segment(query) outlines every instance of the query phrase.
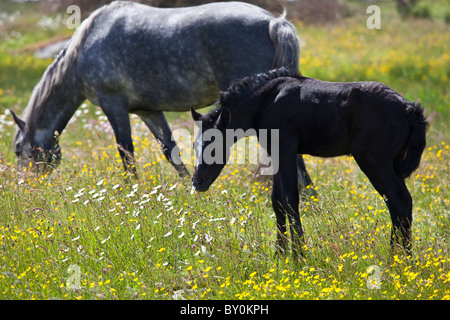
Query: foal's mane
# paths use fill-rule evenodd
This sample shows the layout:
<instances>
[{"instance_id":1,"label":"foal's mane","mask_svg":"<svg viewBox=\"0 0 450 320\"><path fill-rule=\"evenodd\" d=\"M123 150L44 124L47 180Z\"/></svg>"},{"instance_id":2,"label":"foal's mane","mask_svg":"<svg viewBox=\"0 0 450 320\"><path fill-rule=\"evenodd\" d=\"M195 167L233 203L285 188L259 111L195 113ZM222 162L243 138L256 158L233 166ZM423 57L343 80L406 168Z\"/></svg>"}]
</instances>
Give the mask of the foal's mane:
<instances>
[{"instance_id":1,"label":"foal's mane","mask_svg":"<svg viewBox=\"0 0 450 320\"><path fill-rule=\"evenodd\" d=\"M225 91L221 92L220 99L220 106L225 107L229 106L238 101L240 101L247 97L248 93L260 87L269 81L282 77L296 77L300 75L291 73L284 67L281 68L272 70L266 73L262 73L254 75L249 76L242 79L231 84Z\"/></svg>"},{"instance_id":2,"label":"foal's mane","mask_svg":"<svg viewBox=\"0 0 450 320\"><path fill-rule=\"evenodd\" d=\"M282 68L272 70L266 73L262 73L254 75L248 76L240 80L231 83L227 89L221 92L217 107L212 110L207 114L203 116L203 121L210 122L215 122L219 116L223 107L229 107L237 102L248 98L250 92L262 86L272 80L282 77L299 77L300 75L288 71L285 67L280 67Z\"/></svg>"}]
</instances>

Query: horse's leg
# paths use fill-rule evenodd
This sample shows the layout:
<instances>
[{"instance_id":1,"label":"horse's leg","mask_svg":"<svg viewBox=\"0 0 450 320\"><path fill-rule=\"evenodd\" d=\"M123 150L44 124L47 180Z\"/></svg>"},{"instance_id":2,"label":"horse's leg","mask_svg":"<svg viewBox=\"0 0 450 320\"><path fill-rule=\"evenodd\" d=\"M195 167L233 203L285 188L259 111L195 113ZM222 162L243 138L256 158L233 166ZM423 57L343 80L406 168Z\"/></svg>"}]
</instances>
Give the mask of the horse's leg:
<instances>
[{"instance_id":1,"label":"horse's leg","mask_svg":"<svg viewBox=\"0 0 450 320\"><path fill-rule=\"evenodd\" d=\"M282 204L283 200L281 196L281 188L279 175L278 173L273 176L273 184L271 198L272 202L272 206L276 216L277 228L277 239L276 246L280 253L285 253L287 245L286 231L286 218L285 211Z\"/></svg>"},{"instance_id":2,"label":"horse's leg","mask_svg":"<svg viewBox=\"0 0 450 320\"><path fill-rule=\"evenodd\" d=\"M175 142L173 141L172 137L172 133L163 112L139 111L137 113L148 127L151 131L157 140L160 141L163 146L163 151L165 155L168 160L175 168L178 172L179 176L182 177L189 176L189 173L184 165L181 160L179 149Z\"/></svg>"},{"instance_id":3,"label":"horse's leg","mask_svg":"<svg viewBox=\"0 0 450 320\"><path fill-rule=\"evenodd\" d=\"M134 154L134 149L131 136L131 130L128 111L128 108L125 101L121 96L115 95L98 94L98 100L101 108L107 117L113 129L118 147L119 153L122 159L125 170L136 174L136 170L135 166L133 152Z\"/></svg>"},{"instance_id":4,"label":"horse's leg","mask_svg":"<svg viewBox=\"0 0 450 320\"><path fill-rule=\"evenodd\" d=\"M293 247L292 248L294 257L297 257L298 253L301 252L301 248L304 243L303 232L298 208L299 204L298 182L297 171L297 156L295 152L283 151L280 145L280 162L278 176L279 174L281 196L284 209L287 213L289 220Z\"/></svg>"},{"instance_id":5,"label":"horse's leg","mask_svg":"<svg viewBox=\"0 0 450 320\"><path fill-rule=\"evenodd\" d=\"M367 176L375 188L383 198L389 209L392 222L391 243L391 247L401 242L399 236L400 235L403 241L403 246L409 256L411 253L411 235L412 213L412 199L403 179L396 174L392 163L384 163L381 161L377 164L371 164L355 155L355 159L362 170Z\"/></svg>"}]
</instances>

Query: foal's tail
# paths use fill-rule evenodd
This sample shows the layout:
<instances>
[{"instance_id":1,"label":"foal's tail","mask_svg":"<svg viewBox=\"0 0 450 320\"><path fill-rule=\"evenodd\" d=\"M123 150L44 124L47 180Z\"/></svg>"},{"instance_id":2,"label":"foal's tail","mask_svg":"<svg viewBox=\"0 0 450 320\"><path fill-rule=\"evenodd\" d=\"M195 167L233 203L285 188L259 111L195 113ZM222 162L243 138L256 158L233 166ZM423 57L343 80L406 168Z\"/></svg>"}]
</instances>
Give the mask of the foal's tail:
<instances>
[{"instance_id":1,"label":"foal's tail","mask_svg":"<svg viewBox=\"0 0 450 320\"><path fill-rule=\"evenodd\" d=\"M286 67L292 74L299 74L299 58L300 50L295 28L292 24L285 19L286 15L286 11L284 11L282 15L279 17L270 21L269 26L269 35L271 40L274 45L275 51L274 59L272 64L272 68Z\"/></svg>"},{"instance_id":2,"label":"foal's tail","mask_svg":"<svg viewBox=\"0 0 450 320\"><path fill-rule=\"evenodd\" d=\"M406 148L406 156L399 164L397 172L399 176L405 179L407 178L418 168L423 151L426 145L426 132L428 127L428 123L423 113L423 110L418 103L407 102L408 121L410 126L410 133Z\"/></svg>"}]
</instances>

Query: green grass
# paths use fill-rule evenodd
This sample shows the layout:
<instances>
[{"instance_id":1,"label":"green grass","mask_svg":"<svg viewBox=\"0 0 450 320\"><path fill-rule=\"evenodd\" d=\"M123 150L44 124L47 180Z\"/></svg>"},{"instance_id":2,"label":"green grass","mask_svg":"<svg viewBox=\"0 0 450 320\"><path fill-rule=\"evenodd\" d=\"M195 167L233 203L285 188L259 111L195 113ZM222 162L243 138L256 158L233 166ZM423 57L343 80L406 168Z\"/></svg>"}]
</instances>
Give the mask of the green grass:
<instances>
[{"instance_id":1,"label":"green grass","mask_svg":"<svg viewBox=\"0 0 450 320\"><path fill-rule=\"evenodd\" d=\"M64 158L60 167L49 177L18 171L12 147L13 123L5 110L10 107L19 112L25 107L34 86L50 61L42 61L20 51L21 46L3 42L0 48L0 299L171 299L175 297L208 299L450 299L450 231L448 177L450 159L449 106L449 30L440 22L400 20L393 15L393 10L386 10L392 15L383 20L381 30L365 29L365 15L328 26L297 26L302 40L301 68L304 75L332 81L375 80L385 82L410 100L420 100L431 123L427 146L420 167L407 183L414 200L413 257L408 259L400 252L391 252L389 247L390 219L386 206L351 157L328 159L305 157L307 168L313 178L317 196L304 199L300 205L302 222L306 233L305 259L294 261L288 256L275 255L275 218L270 202L270 185L254 179L254 165L228 165L207 194L191 194L190 180L181 180L165 159L147 128L133 115L132 122L139 178L131 181L125 178L110 128L98 108L88 103L81 107L60 139ZM169 113L168 117L172 127L192 129L188 114ZM381 281L379 289L369 289L368 282L378 271ZM29 36L26 28L18 38Z\"/></svg>"}]
</instances>

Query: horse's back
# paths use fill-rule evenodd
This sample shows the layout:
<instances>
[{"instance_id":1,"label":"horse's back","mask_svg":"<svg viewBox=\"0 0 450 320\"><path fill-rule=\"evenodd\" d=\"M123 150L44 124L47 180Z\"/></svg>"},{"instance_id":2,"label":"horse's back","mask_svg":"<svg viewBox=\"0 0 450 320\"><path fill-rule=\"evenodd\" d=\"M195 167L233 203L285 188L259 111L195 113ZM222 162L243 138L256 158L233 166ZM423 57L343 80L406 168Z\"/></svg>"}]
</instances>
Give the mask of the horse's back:
<instances>
[{"instance_id":1,"label":"horse's back","mask_svg":"<svg viewBox=\"0 0 450 320\"><path fill-rule=\"evenodd\" d=\"M216 100L219 93L231 81L249 74L263 72L270 69L274 54L274 49L268 33L269 22L275 18L266 11L256 6L237 2L229 3L215 3L193 7L164 9L128 2L116 2L100 9L85 31L77 49L78 71L88 98L95 95L95 90L117 91L128 92L130 104L151 104L153 108L159 109L164 111L186 109L193 106L203 106Z\"/></svg>"}]
</instances>

